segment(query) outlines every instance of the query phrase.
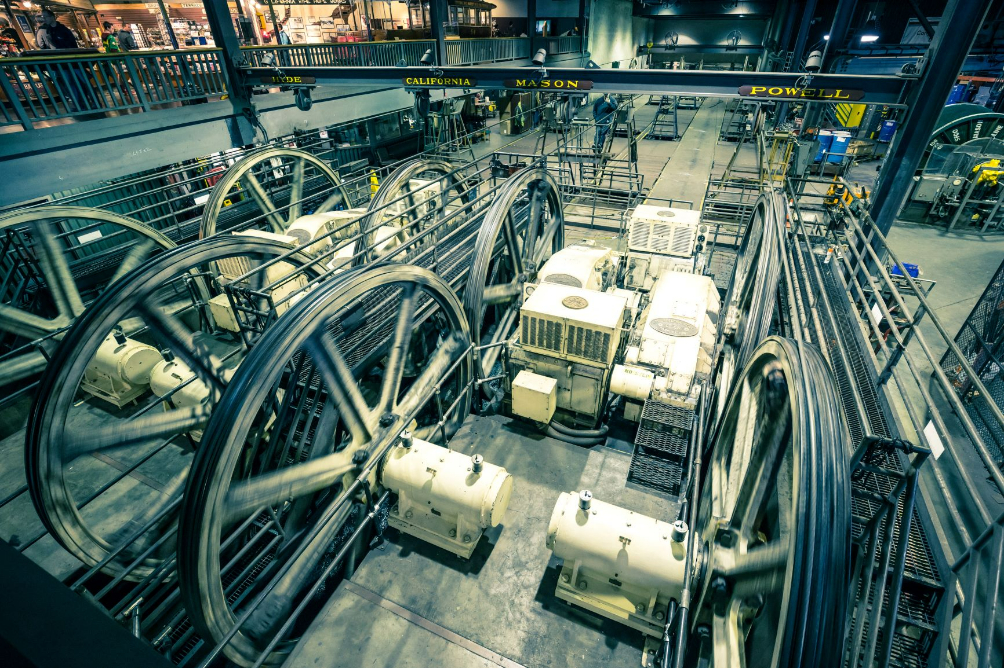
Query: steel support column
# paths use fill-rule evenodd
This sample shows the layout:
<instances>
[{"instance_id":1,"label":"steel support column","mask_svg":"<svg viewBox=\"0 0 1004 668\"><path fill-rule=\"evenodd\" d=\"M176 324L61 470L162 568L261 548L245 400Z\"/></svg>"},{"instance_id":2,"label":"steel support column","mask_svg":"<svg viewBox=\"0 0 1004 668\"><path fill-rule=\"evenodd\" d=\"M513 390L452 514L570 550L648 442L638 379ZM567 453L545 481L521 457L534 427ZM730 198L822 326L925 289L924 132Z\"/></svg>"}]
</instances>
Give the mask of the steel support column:
<instances>
[{"instance_id":1,"label":"steel support column","mask_svg":"<svg viewBox=\"0 0 1004 668\"><path fill-rule=\"evenodd\" d=\"M240 44L226 0L205 0L204 5L210 29L217 47L222 50L221 61L227 78L229 99L236 117L229 122L232 139L235 146L241 146L254 143L255 131L252 122L256 118L254 108L250 101L249 88L244 85L245 80L240 68L243 64L243 56L240 50Z\"/></svg>"},{"instance_id":2,"label":"steel support column","mask_svg":"<svg viewBox=\"0 0 1004 668\"><path fill-rule=\"evenodd\" d=\"M907 102L910 108L885 160L885 169L872 196L871 216L883 234L889 231L908 194L914 175L953 85L977 34L982 27L992 0L949 0L927 54L925 70L920 80L912 86Z\"/></svg>"},{"instance_id":3,"label":"steel support column","mask_svg":"<svg viewBox=\"0 0 1004 668\"><path fill-rule=\"evenodd\" d=\"M588 29L588 24L590 9L590 5L589 0L579 0L579 10L578 10L580 42L580 51L584 53L587 49Z\"/></svg>"},{"instance_id":4,"label":"steel support column","mask_svg":"<svg viewBox=\"0 0 1004 668\"><path fill-rule=\"evenodd\" d=\"M537 13L537 5L536 0L527 0L526 19L527 17L527 29L526 33L530 40L531 56L532 57L537 48L542 48L535 43L536 31L535 33L535 28Z\"/></svg>"},{"instance_id":5,"label":"steel support column","mask_svg":"<svg viewBox=\"0 0 1004 668\"><path fill-rule=\"evenodd\" d=\"M173 48L177 51L180 47L177 38L171 23L169 14L163 0L157 0L162 18L164 22L166 32Z\"/></svg>"},{"instance_id":6,"label":"steel support column","mask_svg":"<svg viewBox=\"0 0 1004 668\"><path fill-rule=\"evenodd\" d=\"M829 40L826 41L822 55L821 72L827 71L828 65L831 60L830 56L844 48L854 12L856 8L857 0L839 0L829 34ZM822 112L822 105L815 103L807 104L802 126L803 130L817 126ZM804 186L804 182L800 182L800 188Z\"/></svg>"},{"instance_id":7,"label":"steel support column","mask_svg":"<svg viewBox=\"0 0 1004 668\"><path fill-rule=\"evenodd\" d=\"M805 5L799 30L797 34L795 44L792 50L789 71L796 72L800 72L802 59L804 50L816 5L816 0L805 0ZM775 125L783 123L787 115L789 103L783 101L778 107L775 118Z\"/></svg>"},{"instance_id":8,"label":"steel support column","mask_svg":"<svg viewBox=\"0 0 1004 668\"><path fill-rule=\"evenodd\" d=\"M436 61L440 66L445 66L448 64L445 40L445 35L446 27L449 15L448 9L447 0L430 0L430 18L432 37L436 43L435 51L437 56Z\"/></svg>"}]
</instances>

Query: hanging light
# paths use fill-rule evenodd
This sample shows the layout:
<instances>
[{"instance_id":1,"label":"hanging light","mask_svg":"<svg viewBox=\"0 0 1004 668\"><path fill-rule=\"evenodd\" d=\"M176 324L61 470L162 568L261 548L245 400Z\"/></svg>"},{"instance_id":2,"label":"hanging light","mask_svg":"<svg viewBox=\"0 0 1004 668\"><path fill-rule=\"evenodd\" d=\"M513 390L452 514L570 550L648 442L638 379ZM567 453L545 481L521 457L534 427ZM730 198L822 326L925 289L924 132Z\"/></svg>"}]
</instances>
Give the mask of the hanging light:
<instances>
[{"instance_id":1,"label":"hanging light","mask_svg":"<svg viewBox=\"0 0 1004 668\"><path fill-rule=\"evenodd\" d=\"M25 9L30 9L33 5L33 3L29 0L25 0L21 3Z\"/></svg>"}]
</instances>

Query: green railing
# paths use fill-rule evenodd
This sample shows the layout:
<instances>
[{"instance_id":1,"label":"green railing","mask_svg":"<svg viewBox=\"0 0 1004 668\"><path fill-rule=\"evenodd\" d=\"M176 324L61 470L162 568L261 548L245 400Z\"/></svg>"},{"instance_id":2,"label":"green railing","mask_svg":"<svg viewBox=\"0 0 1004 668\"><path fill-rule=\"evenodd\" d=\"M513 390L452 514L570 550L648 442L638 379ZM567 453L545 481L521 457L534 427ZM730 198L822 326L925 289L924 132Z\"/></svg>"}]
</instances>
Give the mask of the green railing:
<instances>
[{"instance_id":1,"label":"green railing","mask_svg":"<svg viewBox=\"0 0 1004 668\"><path fill-rule=\"evenodd\" d=\"M472 38L468 39L447 40L446 44L447 60L447 65L465 65L492 62L526 59L530 58L530 38Z\"/></svg>"},{"instance_id":2,"label":"green railing","mask_svg":"<svg viewBox=\"0 0 1004 668\"><path fill-rule=\"evenodd\" d=\"M242 51L248 64L255 67L280 66L353 66L366 67L381 66L388 67L403 63L411 66L418 65L424 53L431 48L435 50L435 40L417 40L409 41L287 45L283 46L266 46L244 47Z\"/></svg>"},{"instance_id":3,"label":"green railing","mask_svg":"<svg viewBox=\"0 0 1004 668\"><path fill-rule=\"evenodd\" d=\"M0 59L0 127L20 125L23 130L33 130L38 123L68 118L83 118L123 111L142 111L220 96L226 92L226 78L221 66L219 49L168 51Z\"/></svg>"}]
</instances>

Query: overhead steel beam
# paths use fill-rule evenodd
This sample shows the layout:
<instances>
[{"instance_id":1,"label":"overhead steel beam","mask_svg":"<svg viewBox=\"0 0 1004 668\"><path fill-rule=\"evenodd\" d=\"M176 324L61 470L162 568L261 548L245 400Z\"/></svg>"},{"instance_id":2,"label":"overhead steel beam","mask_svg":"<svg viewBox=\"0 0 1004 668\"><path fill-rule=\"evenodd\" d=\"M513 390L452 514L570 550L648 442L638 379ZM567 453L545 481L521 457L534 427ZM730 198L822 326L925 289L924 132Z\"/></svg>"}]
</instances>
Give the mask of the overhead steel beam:
<instances>
[{"instance_id":1,"label":"overhead steel beam","mask_svg":"<svg viewBox=\"0 0 1004 668\"><path fill-rule=\"evenodd\" d=\"M898 103L906 79L898 77L858 76L839 74L813 75L779 72L557 68L546 67L549 84L536 87L558 90L554 82L592 82L591 92L729 97L743 97L740 87L756 87L760 94L752 99L784 99L799 100L814 99L812 90L840 91L823 101L836 103L852 101L861 103L894 105ZM512 81L540 82L541 70L535 67L497 67L469 66L440 68L416 67L285 67L282 71L286 77L299 77L310 85L364 86L419 88L446 88L491 89L512 88ZM243 71L250 82L269 78L275 73L267 68L250 68ZM846 97L852 91L859 91L861 96ZM437 83L449 80L452 86Z\"/></svg>"},{"instance_id":2,"label":"overhead steel beam","mask_svg":"<svg viewBox=\"0 0 1004 668\"><path fill-rule=\"evenodd\" d=\"M765 49L760 45L739 45L734 47L717 44L697 44L677 45L655 44L648 49L654 52L658 51L672 53L732 53L743 55L759 54Z\"/></svg>"}]
</instances>

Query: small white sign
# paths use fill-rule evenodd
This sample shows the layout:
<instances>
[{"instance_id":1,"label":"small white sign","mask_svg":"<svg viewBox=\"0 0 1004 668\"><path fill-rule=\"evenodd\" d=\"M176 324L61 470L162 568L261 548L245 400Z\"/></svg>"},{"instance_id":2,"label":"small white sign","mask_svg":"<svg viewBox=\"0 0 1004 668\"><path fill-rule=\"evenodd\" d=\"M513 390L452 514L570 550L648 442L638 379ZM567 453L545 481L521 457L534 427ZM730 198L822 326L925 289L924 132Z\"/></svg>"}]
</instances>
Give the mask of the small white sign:
<instances>
[{"instance_id":1,"label":"small white sign","mask_svg":"<svg viewBox=\"0 0 1004 668\"><path fill-rule=\"evenodd\" d=\"M932 454L936 460L941 456L945 448L940 436L937 431L933 421L929 421L923 431L925 437L928 442Z\"/></svg>"},{"instance_id":2,"label":"small white sign","mask_svg":"<svg viewBox=\"0 0 1004 668\"><path fill-rule=\"evenodd\" d=\"M87 243L102 238L102 233L96 229L91 231L84 234L78 236L78 242L81 244Z\"/></svg>"},{"instance_id":3,"label":"small white sign","mask_svg":"<svg viewBox=\"0 0 1004 668\"><path fill-rule=\"evenodd\" d=\"M211 192L207 192L203 194L198 195L193 198L195 205L202 205L206 203L209 199L211 195Z\"/></svg>"},{"instance_id":4,"label":"small white sign","mask_svg":"<svg viewBox=\"0 0 1004 668\"><path fill-rule=\"evenodd\" d=\"M871 314L874 321L876 325L880 324L883 319L883 316L878 304L874 304L871 310Z\"/></svg>"},{"instance_id":5,"label":"small white sign","mask_svg":"<svg viewBox=\"0 0 1004 668\"><path fill-rule=\"evenodd\" d=\"M319 130L319 137L322 139L328 139L329 137L328 131L321 129L323 130Z\"/></svg>"}]
</instances>

